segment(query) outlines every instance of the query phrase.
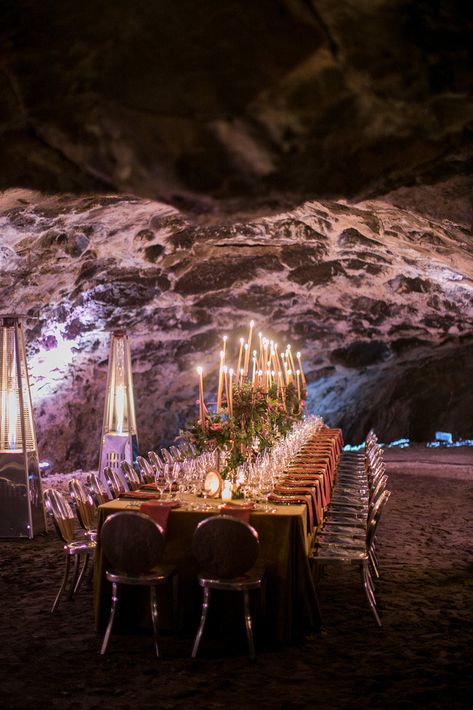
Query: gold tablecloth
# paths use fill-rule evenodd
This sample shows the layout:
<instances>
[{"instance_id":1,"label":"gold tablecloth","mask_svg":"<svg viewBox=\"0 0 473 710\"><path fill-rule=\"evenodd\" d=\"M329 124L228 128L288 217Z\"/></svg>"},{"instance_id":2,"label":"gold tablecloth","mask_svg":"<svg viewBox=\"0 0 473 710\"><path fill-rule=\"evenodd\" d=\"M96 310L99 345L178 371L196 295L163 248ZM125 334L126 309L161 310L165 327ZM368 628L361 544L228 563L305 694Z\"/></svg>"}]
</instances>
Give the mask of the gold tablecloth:
<instances>
[{"instance_id":1,"label":"gold tablecloth","mask_svg":"<svg viewBox=\"0 0 473 710\"><path fill-rule=\"evenodd\" d=\"M251 512L250 523L258 532L260 543L260 562L266 570L265 629L276 640L286 642L292 641L318 629L321 623L318 603L307 557L309 542L307 535L307 507L303 505L277 505L277 513ZM179 575L179 628L190 636L195 633L198 623L202 594L197 582L197 567L192 555L191 544L194 531L198 522L215 513L177 508L171 511L167 527L163 563L176 565ZM110 607L111 585L106 581L100 543L96 552L94 577L96 622L97 630L102 630L106 623ZM141 613L146 617L148 610L148 596L141 590L123 589L121 618L129 617L129 623L136 623ZM107 515L122 510L131 509L129 499L110 502L99 507L99 530ZM160 609L160 624L165 623L167 609ZM219 512L217 507L222 501L217 500L209 502L216 507L215 515Z\"/></svg>"}]
</instances>

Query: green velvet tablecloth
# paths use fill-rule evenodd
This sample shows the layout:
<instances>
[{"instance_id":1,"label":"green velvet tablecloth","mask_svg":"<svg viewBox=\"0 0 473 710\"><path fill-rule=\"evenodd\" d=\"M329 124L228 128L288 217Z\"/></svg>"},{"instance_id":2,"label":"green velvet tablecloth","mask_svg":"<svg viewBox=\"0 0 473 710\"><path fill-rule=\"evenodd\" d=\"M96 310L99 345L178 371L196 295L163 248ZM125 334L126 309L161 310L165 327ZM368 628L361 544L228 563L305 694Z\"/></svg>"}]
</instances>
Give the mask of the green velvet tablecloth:
<instances>
[{"instance_id":1,"label":"green velvet tablecloth","mask_svg":"<svg viewBox=\"0 0 473 710\"><path fill-rule=\"evenodd\" d=\"M251 512L250 523L258 532L260 543L260 562L266 570L265 629L276 640L286 642L294 640L312 632L320 627L320 616L317 598L308 563L307 510L305 505L277 506L277 513ZM197 567L191 551L192 537L197 524L214 512L176 508L171 511L166 532L166 540L163 563L176 565L179 575L179 626L182 631L194 634L198 623L202 594L197 582ZM110 607L111 587L105 578L104 564L99 543L96 554L94 580L97 630L102 630L106 623ZM123 590L122 607L122 618L129 617L130 623L138 623L140 614L145 617L148 611L147 591L143 595L143 590L129 589ZM132 509L128 500L115 500L99 507L99 530L107 515L120 510ZM166 621L166 608L160 615L160 624ZM210 501L218 513L217 507L221 500Z\"/></svg>"}]
</instances>

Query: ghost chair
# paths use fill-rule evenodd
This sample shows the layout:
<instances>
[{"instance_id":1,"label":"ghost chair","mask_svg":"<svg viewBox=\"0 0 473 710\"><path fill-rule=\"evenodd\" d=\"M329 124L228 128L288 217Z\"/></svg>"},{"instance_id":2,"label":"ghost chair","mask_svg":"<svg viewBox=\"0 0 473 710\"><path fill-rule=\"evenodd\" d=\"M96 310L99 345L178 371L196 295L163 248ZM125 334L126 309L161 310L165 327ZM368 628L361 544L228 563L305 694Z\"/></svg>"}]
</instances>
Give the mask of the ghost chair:
<instances>
[{"instance_id":1,"label":"ghost chair","mask_svg":"<svg viewBox=\"0 0 473 710\"><path fill-rule=\"evenodd\" d=\"M111 495L108 489L100 480L97 474L93 473L88 474L86 481L86 485L91 495L94 502L97 507L111 500Z\"/></svg>"},{"instance_id":2,"label":"ghost chair","mask_svg":"<svg viewBox=\"0 0 473 710\"><path fill-rule=\"evenodd\" d=\"M124 476L128 486L131 491L139 489L142 484L142 482L138 474L132 465L127 461L122 461L120 465Z\"/></svg>"},{"instance_id":3,"label":"ghost chair","mask_svg":"<svg viewBox=\"0 0 473 710\"><path fill-rule=\"evenodd\" d=\"M79 539L75 537L74 530L76 520L72 509L64 496L59 491L48 489L43 493L47 512L51 519L58 536L64 542L65 562L64 574L61 585L51 609L51 613L55 612L69 583L69 589L67 597L69 601L79 590L85 575L89 559L94 558L96 543L91 537ZM70 578L71 560L74 560L73 572ZM81 560L82 568L79 572Z\"/></svg>"},{"instance_id":4,"label":"ghost chair","mask_svg":"<svg viewBox=\"0 0 473 710\"><path fill-rule=\"evenodd\" d=\"M97 533L97 510L92 495L78 479L71 479L69 483L69 491L71 498L80 526L85 532L86 536L96 541Z\"/></svg>"},{"instance_id":5,"label":"ghost chair","mask_svg":"<svg viewBox=\"0 0 473 710\"><path fill-rule=\"evenodd\" d=\"M111 498L116 499L122 494L129 491L129 487L125 484L117 473L110 467L105 467L103 471L103 475Z\"/></svg>"},{"instance_id":6,"label":"ghost chair","mask_svg":"<svg viewBox=\"0 0 473 710\"><path fill-rule=\"evenodd\" d=\"M358 529L351 531L346 529L338 534L323 536L319 536L315 546L310 555L310 560L313 568L314 578L318 585L322 568L330 564L351 564L359 567L361 574L363 586L369 605L378 625L383 626L377 608L374 585L369 566L373 564L373 555L376 560L375 546L376 531L383 509L389 498L390 492L385 490L380 497L367 526L366 532L359 533Z\"/></svg>"},{"instance_id":7,"label":"ghost chair","mask_svg":"<svg viewBox=\"0 0 473 710\"><path fill-rule=\"evenodd\" d=\"M153 467L149 461L145 458L137 455L137 462L141 475L142 481L145 483L150 483L154 482L155 478L155 472Z\"/></svg>"}]
</instances>

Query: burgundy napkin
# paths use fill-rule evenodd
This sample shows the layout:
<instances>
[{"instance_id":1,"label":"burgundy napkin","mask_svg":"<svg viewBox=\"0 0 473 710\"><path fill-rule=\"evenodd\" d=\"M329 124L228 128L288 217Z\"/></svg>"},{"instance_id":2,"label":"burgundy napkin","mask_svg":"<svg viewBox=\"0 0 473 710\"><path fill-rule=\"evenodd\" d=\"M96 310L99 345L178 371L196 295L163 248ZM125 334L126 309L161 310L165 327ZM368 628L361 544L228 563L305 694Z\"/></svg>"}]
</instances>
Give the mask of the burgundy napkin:
<instances>
[{"instance_id":1,"label":"burgundy napkin","mask_svg":"<svg viewBox=\"0 0 473 710\"><path fill-rule=\"evenodd\" d=\"M152 491L137 490L133 491L128 491L124 493L120 494L119 498L123 499L153 500L160 499L160 494L156 491L152 492Z\"/></svg>"},{"instance_id":2,"label":"burgundy napkin","mask_svg":"<svg viewBox=\"0 0 473 710\"><path fill-rule=\"evenodd\" d=\"M219 506L220 514L229 515L243 521L244 522L249 523L250 515L251 511L254 510L254 505L250 504L246 505L237 505L229 503L226 503Z\"/></svg>"},{"instance_id":3,"label":"burgundy napkin","mask_svg":"<svg viewBox=\"0 0 473 710\"><path fill-rule=\"evenodd\" d=\"M172 509L180 506L179 501L157 501L153 500L149 501L143 502L140 508L140 512L149 516L162 527L164 534L166 531L169 515Z\"/></svg>"},{"instance_id":4,"label":"burgundy napkin","mask_svg":"<svg viewBox=\"0 0 473 710\"><path fill-rule=\"evenodd\" d=\"M318 482L313 483L309 482L298 486L285 481L283 481L280 485L275 488L274 493L286 496L291 496L299 494L308 495L310 494L311 498L311 504L313 519L316 525L321 524L323 519L323 507Z\"/></svg>"}]
</instances>

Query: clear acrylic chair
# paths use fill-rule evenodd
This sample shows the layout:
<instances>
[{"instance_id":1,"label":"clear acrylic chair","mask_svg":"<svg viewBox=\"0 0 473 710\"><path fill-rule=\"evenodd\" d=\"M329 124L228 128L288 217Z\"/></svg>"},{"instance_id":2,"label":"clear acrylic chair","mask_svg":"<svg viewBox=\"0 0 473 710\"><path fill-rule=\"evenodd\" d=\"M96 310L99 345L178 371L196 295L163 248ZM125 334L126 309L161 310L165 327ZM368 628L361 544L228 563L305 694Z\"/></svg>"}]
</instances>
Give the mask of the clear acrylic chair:
<instances>
[{"instance_id":1,"label":"clear acrylic chair","mask_svg":"<svg viewBox=\"0 0 473 710\"><path fill-rule=\"evenodd\" d=\"M155 473L164 469L165 463L165 462L156 451L149 451L148 454L149 461L150 461L155 470Z\"/></svg>"},{"instance_id":2,"label":"clear acrylic chair","mask_svg":"<svg viewBox=\"0 0 473 710\"><path fill-rule=\"evenodd\" d=\"M363 586L369 605L378 625L383 626L377 609L374 584L370 569L374 562L375 571L379 570L375 549L376 531L383 509L389 498L391 492L385 491L380 497L377 505L371 517L365 533L360 537L356 531L352 534L346 532L330 539L330 537L317 541L315 546L310 555L310 560L313 566L315 582L319 581L321 568L328 564L349 564L356 565L360 568Z\"/></svg>"},{"instance_id":3,"label":"clear acrylic chair","mask_svg":"<svg viewBox=\"0 0 473 710\"><path fill-rule=\"evenodd\" d=\"M138 512L120 511L107 517L100 531L100 541L106 568L106 578L112 585L112 600L109 619L100 651L101 656L106 652L112 631L119 600L120 586L127 585L149 587L150 595L150 604L155 650L159 658L158 635L158 610L156 596L156 587L164 584L171 578L173 582L173 596L175 609L177 593L177 576L175 567L159 566L164 548L164 535L162 527L148 516Z\"/></svg>"},{"instance_id":4,"label":"clear acrylic chair","mask_svg":"<svg viewBox=\"0 0 473 710\"><path fill-rule=\"evenodd\" d=\"M80 526L84 530L86 535L91 539L95 540L97 536L97 510L91 494L78 479L71 479L68 486L70 494Z\"/></svg>"},{"instance_id":5,"label":"clear acrylic chair","mask_svg":"<svg viewBox=\"0 0 473 710\"><path fill-rule=\"evenodd\" d=\"M67 597L69 601L79 590L86 573L89 560L94 556L96 545L95 541L91 539L76 539L74 529L76 520L72 509L65 497L59 492L53 489L47 489L43 492L47 512L51 519L59 538L64 542L65 566L62 582L51 609L51 613L55 612L69 583L69 589ZM72 576L70 577L72 558L74 563ZM82 569L79 568L82 560Z\"/></svg>"},{"instance_id":6,"label":"clear acrylic chair","mask_svg":"<svg viewBox=\"0 0 473 710\"><path fill-rule=\"evenodd\" d=\"M123 482L119 475L110 467L105 467L103 471L104 478L111 497L115 499L119 497L123 493L127 492L128 488Z\"/></svg>"},{"instance_id":7,"label":"clear acrylic chair","mask_svg":"<svg viewBox=\"0 0 473 710\"><path fill-rule=\"evenodd\" d=\"M137 455L137 462L141 475L142 479L144 483L150 483L154 482L155 478L155 472L153 467L150 462L143 457Z\"/></svg>"},{"instance_id":8,"label":"clear acrylic chair","mask_svg":"<svg viewBox=\"0 0 473 710\"><path fill-rule=\"evenodd\" d=\"M134 468L133 465L126 461L121 461L120 466L128 486L131 491L139 489L142 484L142 482L138 474Z\"/></svg>"},{"instance_id":9,"label":"clear acrylic chair","mask_svg":"<svg viewBox=\"0 0 473 710\"><path fill-rule=\"evenodd\" d=\"M229 590L242 593L243 597L245 623L250 657L255 659L255 652L249 602L249 591L262 587L262 574L252 570L259 556L260 546L257 532L252 526L231 516L220 515L208 518L200 522L195 531L192 546L192 550L201 570L198 578L199 584L203 589L203 602L200 623L192 650L192 658L196 657L208 615L211 590Z\"/></svg>"},{"instance_id":10,"label":"clear acrylic chair","mask_svg":"<svg viewBox=\"0 0 473 710\"><path fill-rule=\"evenodd\" d=\"M100 480L97 474L93 473L88 475L86 481L86 485L89 490L93 500L96 506L102 505L107 502L112 498L108 489Z\"/></svg>"}]
</instances>

